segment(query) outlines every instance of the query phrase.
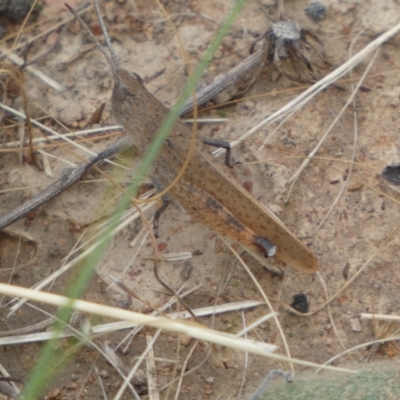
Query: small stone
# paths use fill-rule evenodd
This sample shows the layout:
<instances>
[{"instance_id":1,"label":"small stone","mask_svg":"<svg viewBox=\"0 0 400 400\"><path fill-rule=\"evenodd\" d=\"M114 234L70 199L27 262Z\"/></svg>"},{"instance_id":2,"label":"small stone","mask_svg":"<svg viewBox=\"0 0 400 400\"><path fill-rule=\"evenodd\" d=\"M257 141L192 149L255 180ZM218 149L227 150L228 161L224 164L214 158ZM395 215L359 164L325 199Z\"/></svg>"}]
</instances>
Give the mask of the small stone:
<instances>
[{"instance_id":1,"label":"small stone","mask_svg":"<svg viewBox=\"0 0 400 400\"><path fill-rule=\"evenodd\" d=\"M362 329L361 328L360 322L358 318L355 318L350 320L351 328L353 332L361 332Z\"/></svg>"},{"instance_id":2,"label":"small stone","mask_svg":"<svg viewBox=\"0 0 400 400\"><path fill-rule=\"evenodd\" d=\"M110 375L108 371L106 370L101 370L99 373L99 374L102 378L107 379L109 376Z\"/></svg>"},{"instance_id":3,"label":"small stone","mask_svg":"<svg viewBox=\"0 0 400 400\"><path fill-rule=\"evenodd\" d=\"M117 302L117 307L122 309L126 310L130 308L132 302L130 296L129 298L121 299Z\"/></svg>"},{"instance_id":4,"label":"small stone","mask_svg":"<svg viewBox=\"0 0 400 400\"><path fill-rule=\"evenodd\" d=\"M352 192L354 192L360 190L363 186L363 184L364 183L355 181L356 182L351 182L348 186L347 191Z\"/></svg>"},{"instance_id":5,"label":"small stone","mask_svg":"<svg viewBox=\"0 0 400 400\"><path fill-rule=\"evenodd\" d=\"M69 382L66 386L66 390L76 390L78 387L77 383L73 382Z\"/></svg>"},{"instance_id":6,"label":"small stone","mask_svg":"<svg viewBox=\"0 0 400 400\"><path fill-rule=\"evenodd\" d=\"M206 382L209 383L214 383L215 379L215 377L208 377L207 379L206 377Z\"/></svg>"},{"instance_id":7,"label":"small stone","mask_svg":"<svg viewBox=\"0 0 400 400\"><path fill-rule=\"evenodd\" d=\"M372 288L377 291L379 291L381 289L381 285L379 283L375 282L373 283L372 284Z\"/></svg>"},{"instance_id":8,"label":"small stone","mask_svg":"<svg viewBox=\"0 0 400 400\"><path fill-rule=\"evenodd\" d=\"M311 2L304 10L305 14L314 22L318 22L324 19L326 15L326 7L322 4L319 2Z\"/></svg>"},{"instance_id":9,"label":"small stone","mask_svg":"<svg viewBox=\"0 0 400 400\"><path fill-rule=\"evenodd\" d=\"M246 100L248 101L242 101L238 103L237 108L237 112L240 116L244 116L249 115L250 112L254 109L255 105L254 101L250 100Z\"/></svg>"},{"instance_id":10,"label":"small stone","mask_svg":"<svg viewBox=\"0 0 400 400\"><path fill-rule=\"evenodd\" d=\"M72 374L71 377L72 382L73 381L77 381L79 379L79 375L77 374Z\"/></svg>"},{"instance_id":11,"label":"small stone","mask_svg":"<svg viewBox=\"0 0 400 400\"><path fill-rule=\"evenodd\" d=\"M18 21L24 19L28 13L32 5L34 0L15 0L11 1L0 1L0 9L1 15L14 21Z\"/></svg>"},{"instance_id":12,"label":"small stone","mask_svg":"<svg viewBox=\"0 0 400 400\"><path fill-rule=\"evenodd\" d=\"M55 389L51 391L46 395L46 399L49 400L55 400L61 398L61 391L59 389Z\"/></svg>"},{"instance_id":13,"label":"small stone","mask_svg":"<svg viewBox=\"0 0 400 400\"><path fill-rule=\"evenodd\" d=\"M225 36L224 40L223 38L222 46L224 49L229 50L233 48L234 46L234 41L233 37L228 35L229 36Z\"/></svg>"}]
</instances>

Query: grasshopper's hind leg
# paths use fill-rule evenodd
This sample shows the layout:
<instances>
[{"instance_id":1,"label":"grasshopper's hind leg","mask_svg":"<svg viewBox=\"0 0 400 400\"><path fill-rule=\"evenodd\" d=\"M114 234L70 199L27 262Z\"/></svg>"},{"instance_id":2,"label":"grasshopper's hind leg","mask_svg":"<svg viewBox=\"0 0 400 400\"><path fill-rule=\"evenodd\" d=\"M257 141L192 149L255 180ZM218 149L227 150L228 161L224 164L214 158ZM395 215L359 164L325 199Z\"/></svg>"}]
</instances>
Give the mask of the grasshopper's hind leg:
<instances>
[{"instance_id":1,"label":"grasshopper's hind leg","mask_svg":"<svg viewBox=\"0 0 400 400\"><path fill-rule=\"evenodd\" d=\"M237 164L241 164L242 163L238 162L232 164L231 161L231 146L229 142L221 140L210 139L201 137L200 139L204 144L215 147L222 148L226 150L225 159L225 165L229 168L233 168L233 166Z\"/></svg>"},{"instance_id":2,"label":"grasshopper's hind leg","mask_svg":"<svg viewBox=\"0 0 400 400\"><path fill-rule=\"evenodd\" d=\"M155 236L157 239L159 237L158 230L159 224L159 220L163 212L167 209L171 202L171 198L169 194L167 193L161 197L163 202L161 206L157 209L154 215L153 228ZM164 188L162 184L157 178L156 176L152 175L151 174L150 178L157 192L161 192Z\"/></svg>"}]
</instances>

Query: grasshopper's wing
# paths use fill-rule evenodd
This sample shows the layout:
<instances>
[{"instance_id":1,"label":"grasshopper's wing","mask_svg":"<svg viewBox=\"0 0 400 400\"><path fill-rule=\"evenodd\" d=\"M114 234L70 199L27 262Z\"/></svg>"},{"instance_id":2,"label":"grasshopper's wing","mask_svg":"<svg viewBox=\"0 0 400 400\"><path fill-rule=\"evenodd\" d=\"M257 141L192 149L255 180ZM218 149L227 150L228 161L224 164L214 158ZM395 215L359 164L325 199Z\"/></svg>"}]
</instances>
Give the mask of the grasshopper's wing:
<instances>
[{"instance_id":1,"label":"grasshopper's wing","mask_svg":"<svg viewBox=\"0 0 400 400\"><path fill-rule=\"evenodd\" d=\"M221 165L211 157L201 144L196 144L196 149L184 174L183 179L207 193L218 201L249 229L259 236L267 238L277 246L276 257L290 266L300 271L312 273L318 271L318 263L314 255L282 222L279 218L259 202L238 183L225 166ZM183 129L181 134L170 136L162 152L162 157L166 157L170 165L174 165L175 170L179 170L187 153L189 140L186 135L187 130Z\"/></svg>"}]
</instances>

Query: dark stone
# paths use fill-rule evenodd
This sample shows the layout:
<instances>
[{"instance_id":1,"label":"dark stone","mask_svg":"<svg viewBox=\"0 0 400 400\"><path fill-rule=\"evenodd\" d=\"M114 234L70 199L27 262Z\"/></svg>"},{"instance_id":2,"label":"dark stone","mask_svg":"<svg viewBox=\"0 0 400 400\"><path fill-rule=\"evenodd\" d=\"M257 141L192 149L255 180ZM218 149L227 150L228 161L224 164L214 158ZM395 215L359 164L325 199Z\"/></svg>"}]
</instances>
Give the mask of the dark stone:
<instances>
[{"instance_id":1,"label":"dark stone","mask_svg":"<svg viewBox=\"0 0 400 400\"><path fill-rule=\"evenodd\" d=\"M35 0L0 0L0 17L5 17L11 20L16 21L24 19L28 13L34 1Z\"/></svg>"},{"instance_id":2,"label":"dark stone","mask_svg":"<svg viewBox=\"0 0 400 400\"><path fill-rule=\"evenodd\" d=\"M307 296L304 294L297 294L293 296L293 301L291 305L292 308L301 313L307 313L309 309L309 305L308 303Z\"/></svg>"},{"instance_id":3,"label":"dark stone","mask_svg":"<svg viewBox=\"0 0 400 400\"><path fill-rule=\"evenodd\" d=\"M318 22L324 19L326 15L326 7L322 4L319 2L311 2L304 10L305 14L314 22Z\"/></svg>"},{"instance_id":4,"label":"dark stone","mask_svg":"<svg viewBox=\"0 0 400 400\"><path fill-rule=\"evenodd\" d=\"M400 165L395 165L397 166L386 166L381 175L382 177L391 183L396 185L400 185Z\"/></svg>"}]
</instances>

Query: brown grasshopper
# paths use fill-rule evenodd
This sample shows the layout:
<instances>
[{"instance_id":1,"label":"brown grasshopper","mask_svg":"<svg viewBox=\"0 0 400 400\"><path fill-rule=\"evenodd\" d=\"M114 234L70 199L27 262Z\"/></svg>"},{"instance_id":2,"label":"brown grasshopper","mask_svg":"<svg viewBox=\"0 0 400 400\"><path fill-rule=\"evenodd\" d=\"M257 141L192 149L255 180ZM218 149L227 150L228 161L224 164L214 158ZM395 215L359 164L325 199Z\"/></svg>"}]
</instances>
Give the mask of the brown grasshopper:
<instances>
[{"instance_id":1,"label":"brown grasshopper","mask_svg":"<svg viewBox=\"0 0 400 400\"><path fill-rule=\"evenodd\" d=\"M303 272L315 272L318 268L317 260L311 251L270 211L253 197L234 179L227 166L219 165L205 149L204 143L196 141L194 152L181 178L168 192L187 212L192 218L218 233L239 242L259 260L261 253L264 257L275 256L288 265ZM139 156L144 155L148 146L153 140L170 110L152 95L146 88L141 77L120 67L102 18L97 0L95 0L96 11L106 40L110 55L104 50L81 19L74 13L91 36L108 61L114 77L114 86L112 96L112 113L115 118L133 138ZM177 175L181 169L191 144L191 129L178 121L167 138L150 171L150 176L157 190L167 187ZM224 142L203 141L208 144L226 147L228 156L230 153L229 143L227 147Z\"/></svg>"}]
</instances>

